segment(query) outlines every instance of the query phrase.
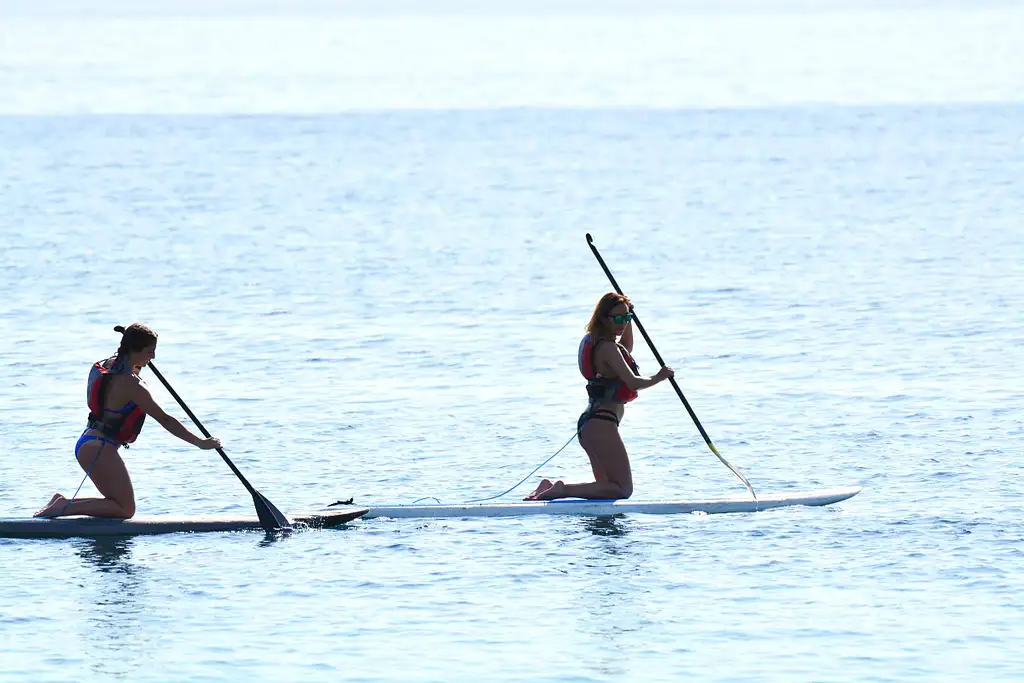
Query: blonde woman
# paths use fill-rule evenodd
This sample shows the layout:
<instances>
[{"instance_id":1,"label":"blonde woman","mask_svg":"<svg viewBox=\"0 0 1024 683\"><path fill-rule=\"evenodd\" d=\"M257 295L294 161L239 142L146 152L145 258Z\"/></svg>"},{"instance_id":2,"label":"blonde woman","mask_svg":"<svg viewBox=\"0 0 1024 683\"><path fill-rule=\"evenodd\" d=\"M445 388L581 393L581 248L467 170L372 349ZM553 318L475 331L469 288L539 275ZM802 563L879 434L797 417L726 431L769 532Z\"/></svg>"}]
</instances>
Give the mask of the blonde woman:
<instances>
[{"instance_id":1,"label":"blonde woman","mask_svg":"<svg viewBox=\"0 0 1024 683\"><path fill-rule=\"evenodd\" d=\"M664 366L652 377L643 377L631 355L633 346L632 307L629 297L611 291L600 298L586 327L586 334L579 344L578 363L581 374L587 379L588 406L577 423L579 441L590 460L595 480L591 482L571 484L543 479L539 485L525 500L552 500L561 498L610 499L629 498L633 491L631 468L627 452L618 430L626 404L636 399L640 390L647 389L675 375L670 367Z\"/></svg>"}]
</instances>

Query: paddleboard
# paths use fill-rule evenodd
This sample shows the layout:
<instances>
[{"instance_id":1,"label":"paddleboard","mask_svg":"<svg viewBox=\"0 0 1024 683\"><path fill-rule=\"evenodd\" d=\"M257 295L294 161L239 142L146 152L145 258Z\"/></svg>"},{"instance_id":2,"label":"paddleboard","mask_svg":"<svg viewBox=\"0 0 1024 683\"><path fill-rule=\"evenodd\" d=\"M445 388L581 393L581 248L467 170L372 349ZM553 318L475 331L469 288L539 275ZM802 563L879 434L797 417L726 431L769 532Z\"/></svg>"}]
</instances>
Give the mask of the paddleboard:
<instances>
[{"instance_id":1,"label":"paddleboard","mask_svg":"<svg viewBox=\"0 0 1024 683\"><path fill-rule=\"evenodd\" d=\"M125 536L160 534L246 531L263 530L257 516L231 514L188 517L163 516L137 517L126 520L117 520L78 516L61 517L56 519L38 518L0 518L0 537L62 538L77 537ZM319 529L334 527L362 517L369 512L368 507L349 507L288 516L295 527Z\"/></svg>"},{"instance_id":2,"label":"paddleboard","mask_svg":"<svg viewBox=\"0 0 1024 683\"><path fill-rule=\"evenodd\" d=\"M562 499L554 501L526 502L497 502L458 504L369 505L369 510L362 519L387 518L448 518L471 517L503 517L533 515L575 515L608 516L628 513L659 514L703 513L710 514L753 512L789 506L820 506L833 504L849 499L861 491L862 487L855 486L802 492L789 492L759 495L756 503L749 495L705 500L673 500L663 501Z\"/></svg>"}]
</instances>

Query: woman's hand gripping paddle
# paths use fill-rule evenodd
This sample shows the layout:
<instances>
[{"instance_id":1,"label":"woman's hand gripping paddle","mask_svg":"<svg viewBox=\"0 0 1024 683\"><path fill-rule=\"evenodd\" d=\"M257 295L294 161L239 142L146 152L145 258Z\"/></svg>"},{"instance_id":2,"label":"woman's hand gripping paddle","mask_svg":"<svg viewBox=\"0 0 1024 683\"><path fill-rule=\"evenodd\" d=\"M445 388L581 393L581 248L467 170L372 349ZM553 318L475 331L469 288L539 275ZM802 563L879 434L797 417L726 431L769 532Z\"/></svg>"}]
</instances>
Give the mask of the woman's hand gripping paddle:
<instances>
[{"instance_id":1,"label":"woman's hand gripping paddle","mask_svg":"<svg viewBox=\"0 0 1024 683\"><path fill-rule=\"evenodd\" d=\"M750 492L755 502L757 502L756 493L744 475L719 453L695 414L674 378L670 376L669 380L709 448L742 482ZM589 246L615 290L622 296L622 291L594 244L591 235L587 232L586 239ZM661 366L666 367L664 362L634 311L633 320L651 349L656 360Z\"/></svg>"}]
</instances>

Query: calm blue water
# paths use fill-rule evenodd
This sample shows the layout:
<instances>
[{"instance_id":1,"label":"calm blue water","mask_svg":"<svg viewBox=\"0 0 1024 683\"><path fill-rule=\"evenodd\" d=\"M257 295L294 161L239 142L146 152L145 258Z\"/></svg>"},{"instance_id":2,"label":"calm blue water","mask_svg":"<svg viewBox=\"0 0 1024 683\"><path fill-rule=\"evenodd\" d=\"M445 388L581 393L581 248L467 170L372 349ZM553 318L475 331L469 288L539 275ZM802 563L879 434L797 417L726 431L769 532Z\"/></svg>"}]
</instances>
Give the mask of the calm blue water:
<instances>
[{"instance_id":1,"label":"calm blue water","mask_svg":"<svg viewBox=\"0 0 1024 683\"><path fill-rule=\"evenodd\" d=\"M1024 260L1024 101L1020 6L833 6L816 12L662 4L661 14L630 16L611 2L597 15L520 8L514 15L338 15L310 3L297 18L123 16L126 5L96 3L87 22L54 0L32 8L15 3L0 28L0 417L9 440L0 464L0 517L28 516L58 490L70 495L82 479L71 452L86 416L84 384L90 363L117 348L113 325L143 320L161 334L156 364L263 495L290 512L353 496L359 504L409 502L428 495L453 503L503 492L570 439L586 397L574 361L581 329L608 282L583 239L589 230L716 446L764 493L861 484L865 492L838 506L718 516L371 521L274 540L250 533L103 540L0 541L0 681L172 681L1013 681L1024 675L1024 533L1021 474ZM623 426L639 500L741 495L744 488L710 452L669 385L658 385L629 407ZM216 454L186 447L151 422L126 456L142 515L251 512L251 499ZM590 475L585 455L574 442L539 474L579 480ZM147 371L157 401L184 421L182 410ZM637 339L641 370L655 372L654 355Z\"/></svg>"}]
</instances>

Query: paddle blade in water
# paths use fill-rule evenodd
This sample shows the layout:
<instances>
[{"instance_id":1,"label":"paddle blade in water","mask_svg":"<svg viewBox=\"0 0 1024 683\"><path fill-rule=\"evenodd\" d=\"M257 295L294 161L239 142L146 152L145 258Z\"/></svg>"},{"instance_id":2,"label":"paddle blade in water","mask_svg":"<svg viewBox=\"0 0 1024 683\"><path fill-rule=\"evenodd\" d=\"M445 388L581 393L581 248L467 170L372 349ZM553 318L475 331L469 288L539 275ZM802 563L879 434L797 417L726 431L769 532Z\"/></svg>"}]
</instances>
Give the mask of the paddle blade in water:
<instances>
[{"instance_id":1,"label":"paddle blade in water","mask_svg":"<svg viewBox=\"0 0 1024 683\"><path fill-rule=\"evenodd\" d=\"M257 492L253 492L253 497L254 503L259 520L264 529L268 532L285 528L291 528L291 524L285 516L267 499Z\"/></svg>"}]
</instances>

